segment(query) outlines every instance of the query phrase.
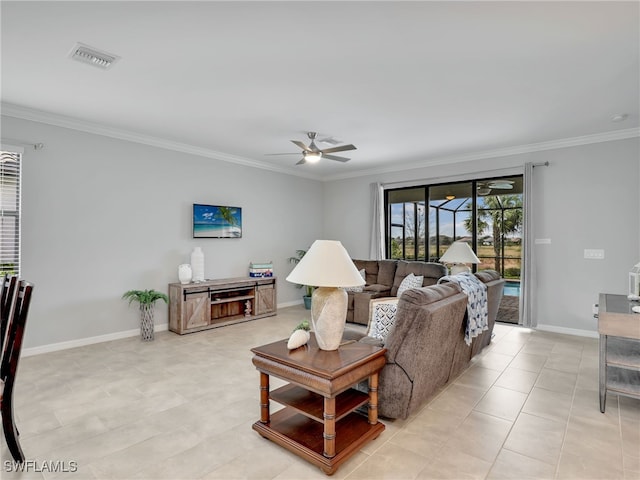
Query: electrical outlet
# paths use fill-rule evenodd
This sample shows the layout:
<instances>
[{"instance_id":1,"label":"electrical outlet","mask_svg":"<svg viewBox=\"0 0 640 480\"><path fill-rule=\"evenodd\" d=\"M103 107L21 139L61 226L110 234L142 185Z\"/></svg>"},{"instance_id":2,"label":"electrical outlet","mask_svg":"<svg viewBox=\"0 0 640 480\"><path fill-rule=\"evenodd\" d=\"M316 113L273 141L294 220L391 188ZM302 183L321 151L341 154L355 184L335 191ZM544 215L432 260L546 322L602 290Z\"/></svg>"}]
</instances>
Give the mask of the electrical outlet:
<instances>
[{"instance_id":1,"label":"electrical outlet","mask_svg":"<svg viewBox=\"0 0 640 480\"><path fill-rule=\"evenodd\" d=\"M603 249L584 249L584 258L587 259L592 259L601 260L605 258L605 254Z\"/></svg>"}]
</instances>

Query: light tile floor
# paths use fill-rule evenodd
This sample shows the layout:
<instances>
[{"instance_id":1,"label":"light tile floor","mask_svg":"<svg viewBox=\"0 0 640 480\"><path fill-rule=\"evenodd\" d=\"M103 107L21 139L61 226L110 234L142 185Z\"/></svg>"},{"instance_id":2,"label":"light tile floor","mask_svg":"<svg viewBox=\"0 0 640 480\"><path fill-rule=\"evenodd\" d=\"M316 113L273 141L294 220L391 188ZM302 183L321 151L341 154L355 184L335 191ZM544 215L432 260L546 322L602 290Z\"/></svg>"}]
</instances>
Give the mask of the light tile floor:
<instances>
[{"instance_id":1,"label":"light tile floor","mask_svg":"<svg viewBox=\"0 0 640 480\"><path fill-rule=\"evenodd\" d=\"M20 364L16 397L18 422L29 471L14 472L5 442L2 446L2 478L153 479L319 479L327 477L318 469L258 435L250 427L258 418L259 376L252 364L249 348L287 337L295 325L309 314L300 307L281 309L278 316L183 336L167 332L158 333L154 342L144 343L132 338L24 358ZM493 343L478 356L461 376L441 390L421 410L407 420L384 421L387 430L348 461L333 476L339 479L578 479L640 479L640 400L609 395L606 413L600 414L598 400L598 340L538 331L498 323ZM273 378L272 387L280 384Z\"/></svg>"}]
</instances>

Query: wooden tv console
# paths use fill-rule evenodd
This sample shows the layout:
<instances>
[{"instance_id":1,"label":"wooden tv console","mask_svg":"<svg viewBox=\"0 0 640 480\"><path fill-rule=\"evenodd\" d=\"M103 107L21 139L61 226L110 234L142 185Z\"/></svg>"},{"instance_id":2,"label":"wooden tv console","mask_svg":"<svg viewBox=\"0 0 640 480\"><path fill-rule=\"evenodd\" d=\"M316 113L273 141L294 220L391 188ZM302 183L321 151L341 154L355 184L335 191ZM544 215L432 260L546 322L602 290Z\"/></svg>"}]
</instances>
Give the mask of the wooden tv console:
<instances>
[{"instance_id":1,"label":"wooden tv console","mask_svg":"<svg viewBox=\"0 0 640 480\"><path fill-rule=\"evenodd\" d=\"M238 278L220 279L188 284L174 283L169 284L169 330L181 334L219 327L260 318L276 315L276 277L239 277Z\"/></svg>"}]
</instances>

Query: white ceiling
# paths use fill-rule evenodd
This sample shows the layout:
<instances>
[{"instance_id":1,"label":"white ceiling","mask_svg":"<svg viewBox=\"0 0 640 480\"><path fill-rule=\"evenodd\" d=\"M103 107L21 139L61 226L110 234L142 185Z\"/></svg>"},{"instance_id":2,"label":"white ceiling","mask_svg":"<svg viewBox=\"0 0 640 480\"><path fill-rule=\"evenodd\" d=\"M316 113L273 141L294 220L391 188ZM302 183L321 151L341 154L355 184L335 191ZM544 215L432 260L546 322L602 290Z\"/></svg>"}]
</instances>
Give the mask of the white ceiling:
<instances>
[{"instance_id":1,"label":"white ceiling","mask_svg":"<svg viewBox=\"0 0 640 480\"><path fill-rule=\"evenodd\" d=\"M56 114L45 118L57 120L69 118L138 136L192 147L210 156L261 164L273 169L321 179L339 178L412 165L455 161L485 152L598 134L637 132L639 113L639 2L628 2L266 2L156 2L29 2L2 1L2 113L26 117L29 109ZM353 159L347 164L327 160L315 165L294 166L300 156L264 156L268 153L299 151L289 140L308 141L304 132L311 130L358 146L356 151L343 154ZM122 57L107 71L71 60L68 55L77 41ZM620 113L628 114L627 121L613 123L610 116Z\"/></svg>"}]
</instances>

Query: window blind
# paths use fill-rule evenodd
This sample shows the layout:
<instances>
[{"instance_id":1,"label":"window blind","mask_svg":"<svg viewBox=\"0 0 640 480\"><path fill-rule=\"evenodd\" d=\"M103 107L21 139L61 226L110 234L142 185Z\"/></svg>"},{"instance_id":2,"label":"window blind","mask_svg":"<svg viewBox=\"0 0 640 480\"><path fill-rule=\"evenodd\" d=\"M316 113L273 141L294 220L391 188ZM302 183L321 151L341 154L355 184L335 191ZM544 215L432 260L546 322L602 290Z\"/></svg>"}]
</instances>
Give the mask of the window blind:
<instances>
[{"instance_id":1,"label":"window blind","mask_svg":"<svg viewBox=\"0 0 640 480\"><path fill-rule=\"evenodd\" d=\"M21 194L21 163L22 157L21 153L3 150L0 153L0 274L11 273L19 276L20 256L20 216Z\"/></svg>"}]
</instances>

